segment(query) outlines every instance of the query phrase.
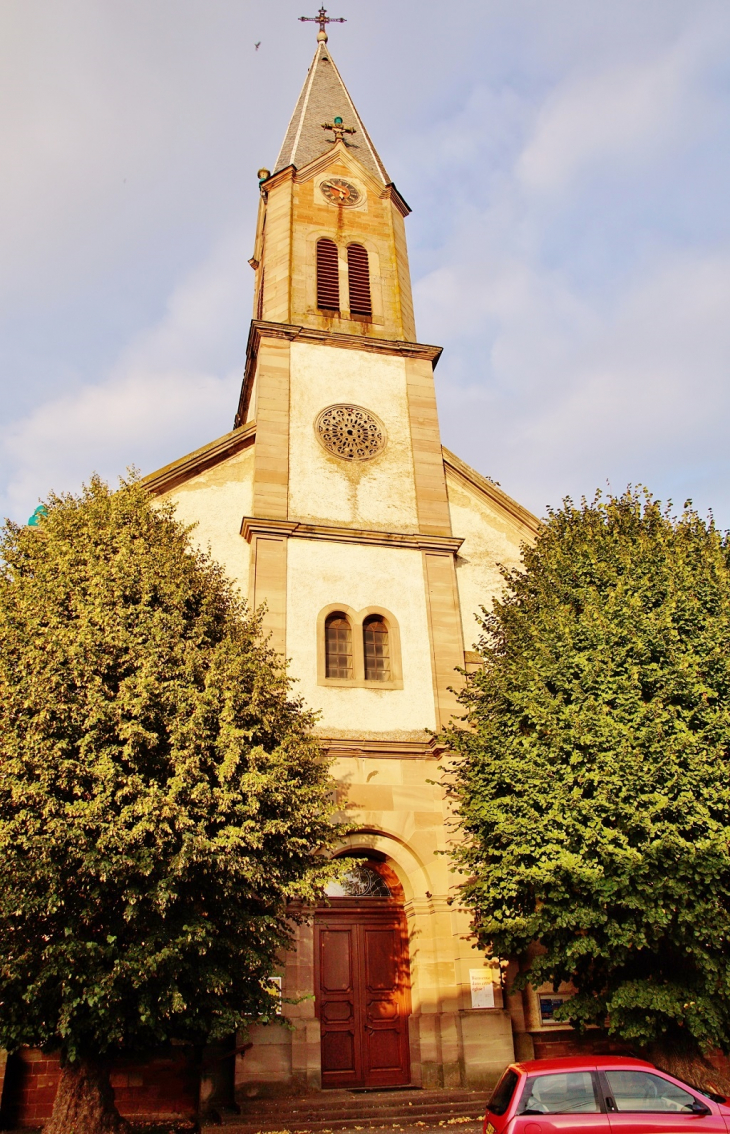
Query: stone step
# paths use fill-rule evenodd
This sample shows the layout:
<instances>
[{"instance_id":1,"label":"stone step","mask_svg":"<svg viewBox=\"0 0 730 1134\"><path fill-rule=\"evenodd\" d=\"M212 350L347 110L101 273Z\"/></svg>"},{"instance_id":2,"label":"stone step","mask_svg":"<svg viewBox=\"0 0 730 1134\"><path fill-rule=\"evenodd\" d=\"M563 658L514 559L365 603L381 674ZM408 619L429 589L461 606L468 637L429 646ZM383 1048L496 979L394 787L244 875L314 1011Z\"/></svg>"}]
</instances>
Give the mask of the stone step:
<instances>
[{"instance_id":1,"label":"stone step","mask_svg":"<svg viewBox=\"0 0 730 1134\"><path fill-rule=\"evenodd\" d=\"M484 1099L435 1101L430 1100L407 1102L396 1100L392 1102L382 1101L375 1105L358 1105L358 1101L346 1102L325 1108L304 1105L257 1108L244 1107L237 1118L241 1121L254 1121L260 1118L277 1117L283 1114L301 1117L307 1116L313 1120L326 1119L333 1116L384 1115L389 1117L393 1115L416 1116L426 1112L442 1116L454 1113L464 1114L471 1110L483 1111L484 1107Z\"/></svg>"},{"instance_id":2,"label":"stone step","mask_svg":"<svg viewBox=\"0 0 730 1134\"><path fill-rule=\"evenodd\" d=\"M277 1122L271 1118L262 1119L258 1122L238 1123L234 1125L224 1124L228 1134L311 1134L318 1132L338 1132L380 1129L411 1131L417 1134L422 1131L434 1129L463 1134L478 1134L482 1127L482 1118L476 1115L441 1117L426 1114L418 1119L403 1116L387 1118L370 1115L353 1119L351 1115L344 1119L291 1121L288 1116L282 1115ZM203 1126L207 1134L213 1134L221 1127L215 1126Z\"/></svg>"},{"instance_id":3,"label":"stone step","mask_svg":"<svg viewBox=\"0 0 730 1134\"><path fill-rule=\"evenodd\" d=\"M421 1130L425 1127L463 1128L465 1134L472 1128L478 1130L484 1113L486 1098L484 1093L461 1090L427 1091L402 1089L390 1091L364 1092L340 1091L296 1098L258 1099L244 1105L240 1115L226 1115L222 1120L228 1134L256 1134L277 1131L316 1131L372 1128L385 1126Z\"/></svg>"},{"instance_id":4,"label":"stone step","mask_svg":"<svg viewBox=\"0 0 730 1134\"><path fill-rule=\"evenodd\" d=\"M435 1120L458 1116L471 1115L476 1119L484 1107L466 1103L448 1105L415 1107L381 1107L376 1110L345 1108L325 1112L317 1111L283 1109L278 1112L256 1113L245 1112L234 1118L226 1120L225 1125L237 1126L273 1121L275 1125L285 1116L288 1122L315 1122L320 1121L325 1123L350 1119L356 1122L360 1119L417 1121L422 1119L426 1116Z\"/></svg>"},{"instance_id":5,"label":"stone step","mask_svg":"<svg viewBox=\"0 0 730 1134\"><path fill-rule=\"evenodd\" d=\"M329 1091L303 1096L272 1098L253 1098L242 1103L242 1108L247 1114L275 1112L280 1113L282 1109L295 1110L307 1109L327 1112L348 1107L360 1109L376 1109L382 1106L425 1106L454 1105L462 1102L480 1103L486 1100L486 1093L462 1089L426 1090L419 1088L402 1087L376 1090L360 1089Z\"/></svg>"}]
</instances>

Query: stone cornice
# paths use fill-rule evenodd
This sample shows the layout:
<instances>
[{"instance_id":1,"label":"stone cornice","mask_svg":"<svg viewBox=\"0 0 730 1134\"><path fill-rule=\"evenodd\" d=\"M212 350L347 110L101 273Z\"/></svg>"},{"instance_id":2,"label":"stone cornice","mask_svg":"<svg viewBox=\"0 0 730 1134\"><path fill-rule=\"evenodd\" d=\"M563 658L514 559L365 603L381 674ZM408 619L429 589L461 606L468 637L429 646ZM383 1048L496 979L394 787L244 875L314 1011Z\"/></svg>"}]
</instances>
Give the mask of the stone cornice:
<instances>
[{"instance_id":1,"label":"stone cornice","mask_svg":"<svg viewBox=\"0 0 730 1134\"><path fill-rule=\"evenodd\" d=\"M283 324L257 320L252 320L247 347L246 364L236 420L236 424L245 420L255 366L261 340L265 338L282 339L401 357L428 360L436 367L443 350L440 346L327 331L317 328Z\"/></svg>"},{"instance_id":2,"label":"stone cornice","mask_svg":"<svg viewBox=\"0 0 730 1134\"><path fill-rule=\"evenodd\" d=\"M233 455L254 442L256 431L256 422L249 423L232 431L187 455L144 477L142 483L152 495L159 495L173 488L208 468Z\"/></svg>"},{"instance_id":3,"label":"stone cornice","mask_svg":"<svg viewBox=\"0 0 730 1134\"><path fill-rule=\"evenodd\" d=\"M456 554L463 543L463 538L440 536L417 533L400 533L289 521L245 516L242 523L241 535L250 543L254 535L268 535L275 534L297 538L390 547L407 548L417 550L440 551Z\"/></svg>"},{"instance_id":4,"label":"stone cornice","mask_svg":"<svg viewBox=\"0 0 730 1134\"><path fill-rule=\"evenodd\" d=\"M390 182L380 196L391 200L403 217L407 217L412 211L410 207L397 189L394 183Z\"/></svg>"},{"instance_id":5,"label":"stone cornice","mask_svg":"<svg viewBox=\"0 0 730 1134\"><path fill-rule=\"evenodd\" d=\"M541 525L539 519L507 494L498 486L480 474L443 446L442 451L445 465L470 487L475 488L501 510L507 513L523 527L527 528L533 536L537 534Z\"/></svg>"}]
</instances>

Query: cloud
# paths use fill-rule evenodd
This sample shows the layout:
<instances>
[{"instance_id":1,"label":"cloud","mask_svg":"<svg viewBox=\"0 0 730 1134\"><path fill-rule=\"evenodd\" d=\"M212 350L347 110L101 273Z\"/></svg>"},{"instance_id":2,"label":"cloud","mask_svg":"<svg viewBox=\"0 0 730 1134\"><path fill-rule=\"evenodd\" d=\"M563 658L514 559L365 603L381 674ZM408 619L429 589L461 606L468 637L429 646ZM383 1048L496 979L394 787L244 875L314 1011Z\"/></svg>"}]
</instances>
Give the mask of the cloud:
<instances>
[{"instance_id":1,"label":"cloud","mask_svg":"<svg viewBox=\"0 0 730 1134\"><path fill-rule=\"evenodd\" d=\"M730 10L726 0L613 0L610 4L570 0L465 0L458 20L446 20L436 0L371 1L367 9L343 0L346 25L332 29L332 49L388 168L415 211L408 222L419 334L447 346L437 373L444 441L534 509L602 483L643 479L661 493L691 494L730 513L730 470L724 455L728 405L727 266L730 253L730 98L727 87ZM22 520L48 488L73 488L96 467L111 479L132 461L148 472L230 428L244 358L252 279L248 268L257 199L255 169L272 163L315 44L294 0L255 5L251 0L124 0L7 0L0 8L0 141L5 162L0 194L0 366L6 373L0 441L6 509Z\"/></svg>"},{"instance_id":2,"label":"cloud","mask_svg":"<svg viewBox=\"0 0 730 1134\"><path fill-rule=\"evenodd\" d=\"M730 523L730 462L724 441L730 412L730 228L721 201L730 180L727 139L727 95L717 63L730 37L728 12L708 3L665 36L654 33L640 42L584 43L552 81L512 98L506 79L498 89L484 85L477 101L486 111L477 151L466 156L470 171L455 184L431 183L437 206L450 221L432 265L415 286L419 325L447 348L436 372L444 442L539 514L568 492L578 497L609 481L616 489L640 480L662 496L693 497L702 509L714 504L721 522ZM461 139L473 121L474 91L430 132L436 155L452 134ZM510 107L510 136L505 139L489 122L496 107Z\"/></svg>"},{"instance_id":3,"label":"cloud","mask_svg":"<svg viewBox=\"0 0 730 1134\"><path fill-rule=\"evenodd\" d=\"M730 324L725 316L730 306L730 248L704 255L686 253L660 256L613 304L591 304L553 276L519 267L516 284L505 270L478 292L484 325L492 327L482 373L469 371L469 345L455 376L439 377L444 443L501 481L504 487L541 515L546 503L558 501L567 491L579 496L610 480L615 489L640 480L664 495L695 496L700 508L714 504L723 516L730 514L730 459L725 441L730 413ZM436 306L440 292L438 277L419 298ZM458 308L458 291L449 296L449 304Z\"/></svg>"},{"instance_id":4,"label":"cloud","mask_svg":"<svg viewBox=\"0 0 730 1134\"><path fill-rule=\"evenodd\" d=\"M208 259L173 291L159 324L139 334L122 353L103 380L44 401L28 415L6 426L0 437L3 459L10 472L4 507L15 519L23 520L47 490L73 490L94 471L112 480L133 463L146 473L226 432L232 425L241 378L251 272L244 253L250 234L239 229L227 233Z\"/></svg>"},{"instance_id":5,"label":"cloud","mask_svg":"<svg viewBox=\"0 0 730 1134\"><path fill-rule=\"evenodd\" d=\"M687 86L693 76L696 53L684 42L647 63L616 67L596 75L582 76L560 86L546 102L539 113L533 135L518 161L517 176L527 189L554 192L561 190L585 168L616 160L647 161L672 138L681 133L683 112L686 108Z\"/></svg>"}]
</instances>

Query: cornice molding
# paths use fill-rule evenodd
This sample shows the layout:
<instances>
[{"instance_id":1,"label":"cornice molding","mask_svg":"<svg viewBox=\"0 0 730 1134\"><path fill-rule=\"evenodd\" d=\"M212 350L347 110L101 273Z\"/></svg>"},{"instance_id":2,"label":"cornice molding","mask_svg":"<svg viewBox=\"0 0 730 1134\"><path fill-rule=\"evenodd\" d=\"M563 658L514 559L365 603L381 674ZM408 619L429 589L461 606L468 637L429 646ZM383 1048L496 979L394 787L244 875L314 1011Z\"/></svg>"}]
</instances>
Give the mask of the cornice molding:
<instances>
[{"instance_id":1,"label":"cornice molding","mask_svg":"<svg viewBox=\"0 0 730 1134\"><path fill-rule=\"evenodd\" d=\"M302 342L406 358L424 359L431 362L435 369L444 348L438 346L398 340L372 338L365 336L322 330L318 328L298 326L257 320L252 320L248 339L245 368L239 405L235 421L237 425L246 418L253 376L261 341L268 338Z\"/></svg>"},{"instance_id":2,"label":"cornice molding","mask_svg":"<svg viewBox=\"0 0 730 1134\"><path fill-rule=\"evenodd\" d=\"M278 535L296 538L389 547L407 548L416 550L439 551L456 554L464 542L462 538L430 535L419 533L400 533L298 522L247 516L242 520L241 535L250 543L255 535Z\"/></svg>"},{"instance_id":3,"label":"cornice molding","mask_svg":"<svg viewBox=\"0 0 730 1134\"><path fill-rule=\"evenodd\" d=\"M307 182L338 162L351 169L353 176L360 178L368 184L370 189L375 196L383 196L384 178L377 178L358 158L354 156L346 145L339 141L334 144L330 150L324 152L301 168L297 168L294 180L299 184Z\"/></svg>"},{"instance_id":4,"label":"cornice molding","mask_svg":"<svg viewBox=\"0 0 730 1134\"><path fill-rule=\"evenodd\" d=\"M173 488L210 467L232 456L255 441L256 422L248 422L212 442L144 477L142 483L152 495L159 495Z\"/></svg>"},{"instance_id":5,"label":"cornice molding","mask_svg":"<svg viewBox=\"0 0 730 1134\"><path fill-rule=\"evenodd\" d=\"M542 526L540 520L516 501L505 493L501 488L480 474L443 446L442 452L445 465L462 480L488 498L493 504L509 514L511 518L527 529L534 537Z\"/></svg>"},{"instance_id":6,"label":"cornice molding","mask_svg":"<svg viewBox=\"0 0 730 1134\"><path fill-rule=\"evenodd\" d=\"M397 189L394 183L390 182L380 196L385 199L390 199L404 218L408 216L413 211Z\"/></svg>"}]
</instances>

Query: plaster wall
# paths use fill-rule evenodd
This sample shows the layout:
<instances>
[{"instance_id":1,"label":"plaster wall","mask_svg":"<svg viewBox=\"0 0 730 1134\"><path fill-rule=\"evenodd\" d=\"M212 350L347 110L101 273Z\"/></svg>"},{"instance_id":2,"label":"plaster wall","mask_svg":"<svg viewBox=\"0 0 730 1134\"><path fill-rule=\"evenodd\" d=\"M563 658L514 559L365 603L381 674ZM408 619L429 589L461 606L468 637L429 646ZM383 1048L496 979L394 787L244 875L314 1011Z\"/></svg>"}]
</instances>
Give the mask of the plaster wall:
<instances>
[{"instance_id":1,"label":"plaster wall","mask_svg":"<svg viewBox=\"0 0 730 1134\"><path fill-rule=\"evenodd\" d=\"M408 410L405 362L398 357L296 342L291 344L289 483L289 519L399 532L414 532L419 530ZM315 420L321 411L336 403L351 403L371 411L382 421L387 433L387 446L376 458L366 461L347 461L327 452L316 437Z\"/></svg>"},{"instance_id":2,"label":"plaster wall","mask_svg":"<svg viewBox=\"0 0 730 1134\"><path fill-rule=\"evenodd\" d=\"M291 671L298 679L297 689L309 706L322 712L318 730L325 735L387 735L394 738L405 733L436 727L430 646L421 551L415 550L298 539L289 539L287 578L287 625L286 654L291 660ZM317 619L319 612L332 603L341 603L358 611L370 606L385 607L397 621L400 629L403 676L403 689L382 689L322 686L317 683Z\"/></svg>"},{"instance_id":3,"label":"plaster wall","mask_svg":"<svg viewBox=\"0 0 730 1134\"><path fill-rule=\"evenodd\" d=\"M203 550L210 550L213 558L223 566L230 579L236 583L244 597L248 597L249 579L250 545L239 535L243 516L251 513L253 488L253 466L254 450L251 446L161 495L160 499L176 504L176 517L183 523L196 525L192 535L192 541Z\"/></svg>"},{"instance_id":4,"label":"plaster wall","mask_svg":"<svg viewBox=\"0 0 730 1134\"><path fill-rule=\"evenodd\" d=\"M456 560L456 571L461 611L465 650L472 650L481 632L475 617L483 604L489 610L493 599L503 592L504 582L499 570L500 563L509 568L518 567L521 561L520 546L531 538L526 529L487 500L477 490L471 491L462 479L451 474L448 469L446 479L453 533L465 539Z\"/></svg>"}]
</instances>

